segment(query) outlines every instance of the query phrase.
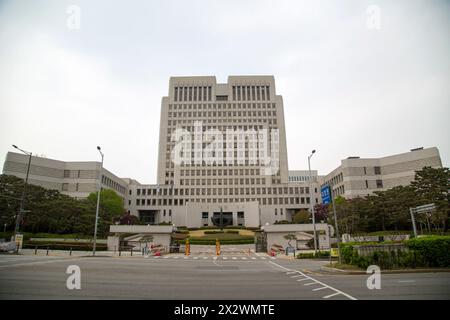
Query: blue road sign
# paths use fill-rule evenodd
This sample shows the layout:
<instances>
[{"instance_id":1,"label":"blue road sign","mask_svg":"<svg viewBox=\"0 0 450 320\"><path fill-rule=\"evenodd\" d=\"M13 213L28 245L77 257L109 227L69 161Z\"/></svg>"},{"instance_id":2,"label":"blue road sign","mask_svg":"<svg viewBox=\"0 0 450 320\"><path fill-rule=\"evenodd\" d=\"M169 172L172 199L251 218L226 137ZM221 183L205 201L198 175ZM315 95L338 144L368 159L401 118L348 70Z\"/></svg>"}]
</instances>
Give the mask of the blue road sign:
<instances>
[{"instance_id":1,"label":"blue road sign","mask_svg":"<svg viewBox=\"0 0 450 320\"><path fill-rule=\"evenodd\" d=\"M323 187L322 186L321 191L322 203L325 204L330 204L331 202L331 193L330 186L327 185Z\"/></svg>"}]
</instances>

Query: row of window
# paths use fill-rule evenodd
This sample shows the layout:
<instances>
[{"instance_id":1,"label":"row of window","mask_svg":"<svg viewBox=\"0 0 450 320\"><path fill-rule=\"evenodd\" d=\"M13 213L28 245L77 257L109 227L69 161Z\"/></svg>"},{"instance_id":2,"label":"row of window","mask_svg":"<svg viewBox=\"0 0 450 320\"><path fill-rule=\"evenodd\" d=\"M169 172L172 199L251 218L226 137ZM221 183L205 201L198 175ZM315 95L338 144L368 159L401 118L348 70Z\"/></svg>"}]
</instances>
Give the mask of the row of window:
<instances>
[{"instance_id":1,"label":"row of window","mask_svg":"<svg viewBox=\"0 0 450 320\"><path fill-rule=\"evenodd\" d=\"M232 97L233 101L250 101L270 100L270 86L262 86L256 85L258 86L232 86Z\"/></svg>"},{"instance_id":2,"label":"row of window","mask_svg":"<svg viewBox=\"0 0 450 320\"><path fill-rule=\"evenodd\" d=\"M174 88L174 101L212 101L212 86L193 86L183 87L185 86L179 87L178 86Z\"/></svg>"},{"instance_id":3,"label":"row of window","mask_svg":"<svg viewBox=\"0 0 450 320\"><path fill-rule=\"evenodd\" d=\"M310 205L310 197L287 197L285 198L207 198L185 199L172 198L154 199L156 198L148 199L136 199L136 206L168 206L166 205L182 206L188 202L197 203L232 203L241 202L258 201L262 205ZM129 205L131 205L131 200L129 200ZM316 203L319 201L316 199Z\"/></svg>"},{"instance_id":4,"label":"row of window","mask_svg":"<svg viewBox=\"0 0 450 320\"><path fill-rule=\"evenodd\" d=\"M236 117L265 117L276 116L276 110L270 111L257 111L252 111L192 111L188 111L168 112L168 118L188 118L192 117L197 118L203 117L204 118L208 118L215 117L219 118L224 117L224 118L229 117L227 118Z\"/></svg>"},{"instance_id":5,"label":"row of window","mask_svg":"<svg viewBox=\"0 0 450 320\"><path fill-rule=\"evenodd\" d=\"M118 183L114 181L106 176L102 175L102 185L106 186L109 188L113 189L122 194L125 194L126 192L126 188Z\"/></svg>"},{"instance_id":6,"label":"row of window","mask_svg":"<svg viewBox=\"0 0 450 320\"><path fill-rule=\"evenodd\" d=\"M263 187L259 188L196 188L186 189L182 188L180 189L176 188L170 189L136 189L136 195L139 196L178 196L201 195L223 195L233 195L233 193L237 195L239 194L243 195L247 194L266 195L264 194L272 195L288 195L305 194L309 194L309 187ZM132 193L130 189L130 196Z\"/></svg>"},{"instance_id":7,"label":"row of window","mask_svg":"<svg viewBox=\"0 0 450 320\"><path fill-rule=\"evenodd\" d=\"M304 182L309 181L309 176L289 176L289 181L292 182Z\"/></svg>"},{"instance_id":8,"label":"row of window","mask_svg":"<svg viewBox=\"0 0 450 320\"><path fill-rule=\"evenodd\" d=\"M180 176L227 176L227 175L231 176L236 175L234 176L253 175L257 175L257 177L260 173L260 169L192 169L190 170L180 170Z\"/></svg>"},{"instance_id":9,"label":"row of window","mask_svg":"<svg viewBox=\"0 0 450 320\"><path fill-rule=\"evenodd\" d=\"M169 111L180 111L184 110L205 111L218 111L230 110L261 109L275 109L276 104L274 103L214 103L208 103L206 104L169 104Z\"/></svg>"}]
</instances>

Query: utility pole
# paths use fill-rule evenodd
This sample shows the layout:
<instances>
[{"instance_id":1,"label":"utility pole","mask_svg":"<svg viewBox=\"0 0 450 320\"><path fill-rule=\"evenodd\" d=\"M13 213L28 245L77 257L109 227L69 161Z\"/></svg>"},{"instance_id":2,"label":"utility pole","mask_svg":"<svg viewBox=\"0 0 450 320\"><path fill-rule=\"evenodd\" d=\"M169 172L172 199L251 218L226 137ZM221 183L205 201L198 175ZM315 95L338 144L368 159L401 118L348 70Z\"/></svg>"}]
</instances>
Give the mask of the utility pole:
<instances>
[{"instance_id":1,"label":"utility pole","mask_svg":"<svg viewBox=\"0 0 450 320\"><path fill-rule=\"evenodd\" d=\"M333 213L334 217L336 234L338 249L338 256L339 262L341 265L342 259L341 260L340 244L340 236L339 232L338 223L335 205L333 190L331 186L329 186L330 193L331 197L331 201L333 209Z\"/></svg>"},{"instance_id":2,"label":"utility pole","mask_svg":"<svg viewBox=\"0 0 450 320\"><path fill-rule=\"evenodd\" d=\"M16 221L14 233L14 237L15 239L18 233L19 233L21 220L22 220L22 215L24 211L25 202L27 189L28 180L31 162L32 154L32 152L28 152L24 150L21 149L15 145L13 145L14 148L29 156L27 168L26 176L22 193L20 204L19 212L16 218Z\"/></svg>"},{"instance_id":3,"label":"utility pole","mask_svg":"<svg viewBox=\"0 0 450 320\"><path fill-rule=\"evenodd\" d=\"M310 154L308 157L309 179L309 191L310 205L310 209L312 216L313 229L314 245L314 250L315 256L317 253L317 238L316 234L315 215L313 206L312 193L312 178L311 173L310 160L316 151L317 150L312 150L311 156Z\"/></svg>"},{"instance_id":4,"label":"utility pole","mask_svg":"<svg viewBox=\"0 0 450 320\"><path fill-rule=\"evenodd\" d=\"M93 251L93 256L95 256L96 251L97 231L98 221L99 211L100 199L101 191L102 177L103 165L104 155L101 151L101 150L100 146L97 146L97 150L98 150L101 156L101 164L100 168L98 192L97 199L96 213L95 220L94 234Z\"/></svg>"}]
</instances>

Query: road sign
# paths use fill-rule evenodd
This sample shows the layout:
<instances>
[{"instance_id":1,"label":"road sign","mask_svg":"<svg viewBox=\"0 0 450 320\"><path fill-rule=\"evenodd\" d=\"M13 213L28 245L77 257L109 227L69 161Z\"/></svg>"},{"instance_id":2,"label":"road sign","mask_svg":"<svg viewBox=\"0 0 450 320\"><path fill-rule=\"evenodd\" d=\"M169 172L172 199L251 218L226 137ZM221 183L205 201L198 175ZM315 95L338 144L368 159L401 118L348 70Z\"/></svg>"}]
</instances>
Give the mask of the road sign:
<instances>
[{"instance_id":1,"label":"road sign","mask_svg":"<svg viewBox=\"0 0 450 320\"><path fill-rule=\"evenodd\" d=\"M336 248L331 248L330 253L331 257L339 257L339 250Z\"/></svg>"},{"instance_id":2,"label":"road sign","mask_svg":"<svg viewBox=\"0 0 450 320\"><path fill-rule=\"evenodd\" d=\"M432 204L428 204L420 206L413 208L414 213L422 213L434 211L436 208L434 204L435 203L430 203Z\"/></svg>"},{"instance_id":3,"label":"road sign","mask_svg":"<svg viewBox=\"0 0 450 320\"><path fill-rule=\"evenodd\" d=\"M321 188L321 191L322 203L327 205L331 203L331 193L330 186L326 185Z\"/></svg>"},{"instance_id":4,"label":"road sign","mask_svg":"<svg viewBox=\"0 0 450 320\"><path fill-rule=\"evenodd\" d=\"M23 235L21 234L16 234L15 238L16 250L16 251L20 251L22 250L23 240Z\"/></svg>"}]
</instances>

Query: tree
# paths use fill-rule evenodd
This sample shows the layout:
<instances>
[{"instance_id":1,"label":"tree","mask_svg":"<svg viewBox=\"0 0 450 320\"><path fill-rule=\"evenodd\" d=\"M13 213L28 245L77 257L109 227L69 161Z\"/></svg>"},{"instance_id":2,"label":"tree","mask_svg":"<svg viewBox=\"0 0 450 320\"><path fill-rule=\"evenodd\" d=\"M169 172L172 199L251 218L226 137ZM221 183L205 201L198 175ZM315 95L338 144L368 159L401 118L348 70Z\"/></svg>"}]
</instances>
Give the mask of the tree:
<instances>
[{"instance_id":1,"label":"tree","mask_svg":"<svg viewBox=\"0 0 450 320\"><path fill-rule=\"evenodd\" d=\"M326 221L328 217L328 205L322 204L317 204L314 206L315 220L316 222L321 221Z\"/></svg>"},{"instance_id":2,"label":"tree","mask_svg":"<svg viewBox=\"0 0 450 320\"><path fill-rule=\"evenodd\" d=\"M113 222L114 219L122 215L124 211L123 203L123 199L113 190L109 189L101 189L100 200L99 213L98 234L101 235L106 235L109 231L109 227ZM92 205L96 207L97 199L97 192L92 192L87 198L87 202Z\"/></svg>"},{"instance_id":3,"label":"tree","mask_svg":"<svg viewBox=\"0 0 450 320\"><path fill-rule=\"evenodd\" d=\"M417 197L421 199L421 204L434 203L437 209L429 218L436 227L445 231L448 230L450 210L450 196L449 192L450 188L450 172L449 168L440 168L424 167L422 170L416 171L415 179L411 184L412 187Z\"/></svg>"},{"instance_id":4,"label":"tree","mask_svg":"<svg viewBox=\"0 0 450 320\"><path fill-rule=\"evenodd\" d=\"M113 219L113 223L123 225L131 225L142 224L142 223L137 216L131 215L130 213L126 212L122 215L122 216L114 218Z\"/></svg>"},{"instance_id":5,"label":"tree","mask_svg":"<svg viewBox=\"0 0 450 320\"><path fill-rule=\"evenodd\" d=\"M293 218L293 222L297 224L302 224L309 223L310 221L310 215L309 211L302 209L295 214Z\"/></svg>"}]
</instances>

